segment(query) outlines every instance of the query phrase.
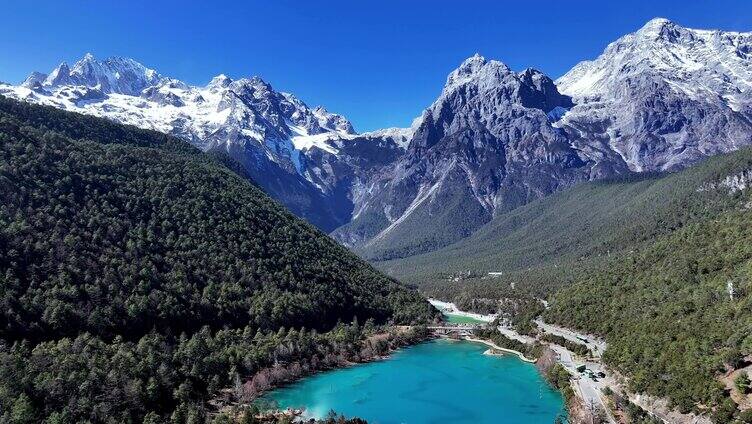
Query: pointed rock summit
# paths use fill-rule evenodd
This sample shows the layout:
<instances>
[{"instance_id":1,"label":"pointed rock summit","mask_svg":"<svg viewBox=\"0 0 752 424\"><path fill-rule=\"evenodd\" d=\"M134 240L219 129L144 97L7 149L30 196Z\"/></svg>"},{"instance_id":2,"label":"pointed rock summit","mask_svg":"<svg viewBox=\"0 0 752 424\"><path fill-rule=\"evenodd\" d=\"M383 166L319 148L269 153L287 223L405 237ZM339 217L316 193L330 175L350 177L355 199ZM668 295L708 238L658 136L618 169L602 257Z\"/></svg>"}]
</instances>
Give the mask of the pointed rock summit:
<instances>
[{"instance_id":1,"label":"pointed rock summit","mask_svg":"<svg viewBox=\"0 0 752 424\"><path fill-rule=\"evenodd\" d=\"M681 168L710 155L731 151L743 145L752 144L752 33L747 33L689 29L663 18L655 18L634 33L625 35L607 46L601 55L594 60L582 62L556 81L559 90L573 97L577 105L561 119L560 124L574 142L606 153L600 163L610 163L609 169L625 165L631 171L663 171Z\"/></svg>"},{"instance_id":2,"label":"pointed rock summit","mask_svg":"<svg viewBox=\"0 0 752 424\"><path fill-rule=\"evenodd\" d=\"M682 27L667 19L663 18L654 18L646 23L643 27L638 30L635 34L638 38L643 38L654 41L660 40L673 43L680 42L684 37L684 41L691 41L693 37L692 30Z\"/></svg>"},{"instance_id":3,"label":"pointed rock summit","mask_svg":"<svg viewBox=\"0 0 752 424\"><path fill-rule=\"evenodd\" d=\"M437 87L438 96L407 129L394 128L357 135L349 120L322 107L311 108L292 94L280 92L259 77L232 79L220 74L202 88L164 77L131 59L114 57L101 61L88 53L70 68L64 63L48 74L34 73L19 87L0 84L1 94L91 114L176 135L204 150L223 150L243 166L252 179L288 208L371 258L383 260L435 249L466 236L493 216L582 181L637 172L675 170L714 154L727 152L752 143L752 33L690 29L658 17L606 46L601 56L580 63L555 82L544 73L531 68L516 72L503 63L474 54L448 73L444 87Z\"/></svg>"},{"instance_id":4,"label":"pointed rock summit","mask_svg":"<svg viewBox=\"0 0 752 424\"><path fill-rule=\"evenodd\" d=\"M373 177L366 185L370 192L355 203L356 218L333 234L341 241L354 246L366 257L383 260L439 248L460 239L490 220L495 213L512 209L564 186L589 178L587 167L560 131L552 126L547 113L557 107L571 107L571 99L560 94L551 79L534 69L517 73L501 62L484 58L477 54L464 61L448 75L446 85L437 100L422 114L409 141L405 142L405 156Z\"/></svg>"},{"instance_id":5,"label":"pointed rock summit","mask_svg":"<svg viewBox=\"0 0 752 424\"><path fill-rule=\"evenodd\" d=\"M116 57L109 58L103 61L99 61L89 52L84 57L77 61L72 69L64 61L43 80L39 82L41 73L33 73L26 81L30 84L37 82L44 88L54 88L68 86L80 86L99 90L103 93L114 93L136 95L146 88L158 84L163 78L155 71L147 68L131 59Z\"/></svg>"},{"instance_id":6,"label":"pointed rock summit","mask_svg":"<svg viewBox=\"0 0 752 424\"><path fill-rule=\"evenodd\" d=\"M43 83L44 86L58 86L70 84L72 82L70 76L70 68L66 62L62 62L61 64L50 73Z\"/></svg>"},{"instance_id":7,"label":"pointed rock summit","mask_svg":"<svg viewBox=\"0 0 752 424\"><path fill-rule=\"evenodd\" d=\"M502 62L494 60L488 60L477 53L461 63L460 66L449 74L443 92L446 94L470 83L474 84L481 88L487 88L492 86L503 78L503 77L511 72L510 68Z\"/></svg>"},{"instance_id":8,"label":"pointed rock summit","mask_svg":"<svg viewBox=\"0 0 752 424\"><path fill-rule=\"evenodd\" d=\"M48 76L48 75L40 72L34 71L22 82L21 86L28 88L36 88L40 87L44 82Z\"/></svg>"},{"instance_id":9,"label":"pointed rock summit","mask_svg":"<svg viewBox=\"0 0 752 424\"><path fill-rule=\"evenodd\" d=\"M276 91L271 84L256 76L234 80L224 74L217 75L204 87L194 87L172 78L168 78L132 59L114 56L101 60L88 52L71 67L64 62L49 74L32 73L19 88L0 84L0 94L105 117L120 122L176 135L205 151L220 150L229 155L244 167L248 175L271 195L296 213L328 232L350 219L350 186L359 183L356 168L372 166L370 162L382 164L391 161L403 149L398 143L404 141L385 138L371 142L363 138L356 143L358 136L347 119L322 107L312 108L293 95Z\"/></svg>"},{"instance_id":10,"label":"pointed rock summit","mask_svg":"<svg viewBox=\"0 0 752 424\"><path fill-rule=\"evenodd\" d=\"M225 88L229 86L233 81L231 78L224 74L219 74L211 79L206 88L212 89Z\"/></svg>"}]
</instances>

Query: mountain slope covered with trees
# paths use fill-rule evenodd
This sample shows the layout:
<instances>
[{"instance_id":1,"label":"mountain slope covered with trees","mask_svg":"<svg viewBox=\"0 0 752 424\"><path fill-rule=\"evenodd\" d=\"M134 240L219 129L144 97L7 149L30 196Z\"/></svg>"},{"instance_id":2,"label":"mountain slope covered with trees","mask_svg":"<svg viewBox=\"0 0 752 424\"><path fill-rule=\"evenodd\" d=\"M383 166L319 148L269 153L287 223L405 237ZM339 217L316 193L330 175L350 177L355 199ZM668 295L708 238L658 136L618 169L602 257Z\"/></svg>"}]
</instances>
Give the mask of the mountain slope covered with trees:
<instances>
[{"instance_id":1,"label":"mountain slope covered with trees","mask_svg":"<svg viewBox=\"0 0 752 424\"><path fill-rule=\"evenodd\" d=\"M752 150L747 148L731 154L714 157L694 167L672 174L586 183L499 216L468 239L447 248L407 260L381 263L383 268L416 283L427 293L471 305L470 299L485 306L484 299L548 297L550 308L543 314L546 321L604 336L609 346L603 360L628 377L633 391L669 398L680 410L710 414L718 422L729 422L737 409L718 377L745 364L752 352ZM491 277L487 272L504 272Z\"/></svg>"},{"instance_id":2,"label":"mountain slope covered with trees","mask_svg":"<svg viewBox=\"0 0 752 424\"><path fill-rule=\"evenodd\" d=\"M577 278L575 284L562 290L553 297L550 308L544 315L546 320L605 336L609 344L603 360L630 377L631 388L638 392L667 397L682 411L708 412L707 407L715 408L712 414L717 422L729 422L736 407L717 378L728 371L740 367L752 350L752 213L747 195L742 207L721 212L713 218L689 224L642 247L611 258Z\"/></svg>"},{"instance_id":3,"label":"mountain slope covered with trees","mask_svg":"<svg viewBox=\"0 0 752 424\"><path fill-rule=\"evenodd\" d=\"M442 287L455 278L463 285L469 282L491 286L516 282L515 287L526 286L539 297L546 297L556 290L573 282L585 269L621 252L652 242L659 236L671 233L690 223L712 219L720 212L738 207L739 197L747 195L744 190L737 190L730 196L728 186L710 187L727 177L744 173L752 160L752 150L743 148L740 152L709 159L704 163L680 172L669 174L633 175L622 178L584 183L500 215L466 239L438 251L397 260L376 262L377 267L403 280L420 285ZM489 272L498 274L492 279L487 276Z\"/></svg>"},{"instance_id":4,"label":"mountain slope covered with trees","mask_svg":"<svg viewBox=\"0 0 752 424\"><path fill-rule=\"evenodd\" d=\"M283 344L289 328L296 328L295 337L315 341L339 322L362 321L409 323L430 320L435 312L419 295L383 275L305 222L300 221L237 173L242 172L227 158L209 156L173 137L95 118L0 98L0 337L0 414L5 422L80 422L140 422L146 417L158 422L169 417L179 423L202 415L203 401L215 391L278 360L274 339ZM316 344L295 342L288 346L308 346L295 354L309 357L318 353Z\"/></svg>"}]
</instances>

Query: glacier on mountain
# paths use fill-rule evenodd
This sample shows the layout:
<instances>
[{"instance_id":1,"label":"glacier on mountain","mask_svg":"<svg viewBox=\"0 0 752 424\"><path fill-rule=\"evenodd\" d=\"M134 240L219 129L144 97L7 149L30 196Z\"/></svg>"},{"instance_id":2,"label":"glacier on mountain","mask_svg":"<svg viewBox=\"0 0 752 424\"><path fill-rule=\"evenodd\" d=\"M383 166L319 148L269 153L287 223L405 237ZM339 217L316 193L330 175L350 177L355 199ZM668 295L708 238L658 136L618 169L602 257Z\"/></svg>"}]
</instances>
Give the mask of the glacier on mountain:
<instances>
[{"instance_id":1,"label":"glacier on mountain","mask_svg":"<svg viewBox=\"0 0 752 424\"><path fill-rule=\"evenodd\" d=\"M0 93L19 99L101 117L178 136L205 151L223 151L241 163L258 184L297 213L328 231L349 219L346 195L342 196L340 184L351 184L353 178L349 170L336 169L347 174L344 181L332 176L337 166L332 167L332 162L344 162L339 168L346 168L347 154L340 151L358 150L347 145L357 139L366 140L380 137L369 133L358 135L347 119L320 106L313 109L292 94L275 91L270 84L258 77L233 79L223 74L217 75L204 87L191 86L179 80L163 76L131 59L116 57L99 60L88 53L71 68L64 62L48 74L34 72L19 86L0 84ZM402 134L388 133L375 144L383 150L403 150L407 140ZM323 157L318 152L324 153L326 163L315 163Z\"/></svg>"},{"instance_id":2,"label":"glacier on mountain","mask_svg":"<svg viewBox=\"0 0 752 424\"><path fill-rule=\"evenodd\" d=\"M503 63L473 54L450 73L436 100L417 116L410 128L390 128L358 134L347 119L322 107L311 108L292 94L278 91L259 77L233 79L221 73L201 88L162 75L130 59L114 57L100 61L88 54L71 67L63 63L48 74L34 72L20 85L0 84L0 94L110 119L179 136L202 150L227 153L244 167L249 177L291 210L373 259L384 259L437 248L467 235L497 214L582 181L638 172L673 171L708 157L752 144L752 33L688 29L660 17L609 44L598 58L580 63L555 81L534 68L516 72Z\"/></svg>"},{"instance_id":3,"label":"glacier on mountain","mask_svg":"<svg viewBox=\"0 0 752 424\"><path fill-rule=\"evenodd\" d=\"M622 37L610 44L598 58L580 63L555 82L561 92L573 97L576 104L557 125L565 129L572 142L600 156L599 163L609 163L607 173L621 162L634 172L675 170L684 167L710 155L727 152L752 143L752 33L701 30L685 28L667 19L658 18L650 21L636 32Z\"/></svg>"}]
</instances>

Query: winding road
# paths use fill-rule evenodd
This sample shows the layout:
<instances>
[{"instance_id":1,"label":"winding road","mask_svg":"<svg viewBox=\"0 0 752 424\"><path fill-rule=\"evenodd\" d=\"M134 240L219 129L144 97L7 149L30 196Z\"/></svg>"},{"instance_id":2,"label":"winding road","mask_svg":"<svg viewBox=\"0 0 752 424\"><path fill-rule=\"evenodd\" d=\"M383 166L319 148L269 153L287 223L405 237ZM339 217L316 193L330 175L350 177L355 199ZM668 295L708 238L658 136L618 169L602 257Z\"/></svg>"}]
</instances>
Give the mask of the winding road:
<instances>
[{"instance_id":1,"label":"winding road","mask_svg":"<svg viewBox=\"0 0 752 424\"><path fill-rule=\"evenodd\" d=\"M604 367L598 361L588 361L577 356L565 347L552 343L547 344L557 354L559 363L573 376L573 385L586 406L592 405L604 411L609 422L613 424L617 423L606 403L602 390L606 387L612 386L616 383ZM575 343L586 345L593 353L598 359L606 347L605 341L564 328L544 323L541 319L537 319L535 323L541 331L560 336ZM526 343L534 343L537 339L530 336L520 334L508 327L499 326L498 330L507 337ZM603 372L607 377L594 379L578 371L577 368L583 365L594 373Z\"/></svg>"},{"instance_id":2,"label":"winding road","mask_svg":"<svg viewBox=\"0 0 752 424\"><path fill-rule=\"evenodd\" d=\"M573 387L586 406L602 409L606 413L607 419L611 424L618 423L607 406L603 391L606 387L629 398L630 401L647 411L654 417L666 423L711 424L711 420L705 415L683 414L670 407L667 399L653 398L643 394L629 393L616 378L601 362L601 358L607 347L607 343L603 339L591 334L584 334L568 328L546 323L540 317L534 321L540 331L562 337L574 343L585 345L592 353L592 358L583 358L576 355L565 347L554 343L546 343L558 356L557 360L572 376ZM471 317L487 322L492 322L497 315L483 315L461 311L452 303L429 299L439 310ZM498 326L498 331L507 337L525 343L536 342L536 338L519 333L507 326ZM581 373L576 369L584 365L590 373ZM601 371L606 376L602 378L596 377ZM589 375L596 375L595 380Z\"/></svg>"},{"instance_id":3,"label":"winding road","mask_svg":"<svg viewBox=\"0 0 752 424\"><path fill-rule=\"evenodd\" d=\"M557 354L559 363L573 376L573 385L586 406L592 405L602 410L606 413L609 422L613 424L617 423L606 403L601 390L608 386L612 386L616 383L604 367L597 361L588 361L577 356L566 348L557 344L548 343L549 347ZM576 332L569 329L545 323L540 319L536 319L535 323L541 331L560 336L575 343L585 345L593 352L595 358L600 358L607 346L605 341L594 336ZM500 325L497 328L500 333L509 338L527 344L537 342L536 338L519 333L509 327ZM431 303L435 306L441 306L441 310L449 309L454 313L467 313L459 310L454 304L430 299ZM578 367L583 365L594 373L603 372L607 377L594 379L577 371ZM487 315L471 314L485 321L492 321L495 316Z\"/></svg>"}]
</instances>

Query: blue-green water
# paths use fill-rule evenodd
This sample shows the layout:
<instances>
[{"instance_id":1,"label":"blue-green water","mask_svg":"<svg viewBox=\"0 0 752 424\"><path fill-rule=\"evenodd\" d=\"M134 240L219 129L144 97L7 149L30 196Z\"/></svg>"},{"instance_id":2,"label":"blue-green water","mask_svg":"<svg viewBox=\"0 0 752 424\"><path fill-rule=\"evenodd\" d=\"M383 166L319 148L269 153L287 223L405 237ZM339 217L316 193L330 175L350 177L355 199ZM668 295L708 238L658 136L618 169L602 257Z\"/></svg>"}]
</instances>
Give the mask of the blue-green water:
<instances>
[{"instance_id":1,"label":"blue-green water","mask_svg":"<svg viewBox=\"0 0 752 424\"><path fill-rule=\"evenodd\" d=\"M444 319L447 323L462 324L485 324L488 322L474 318L462 315L447 313L443 313Z\"/></svg>"},{"instance_id":2,"label":"blue-green water","mask_svg":"<svg viewBox=\"0 0 752 424\"><path fill-rule=\"evenodd\" d=\"M469 423L478 424L523 423L530 424L541 423L552 424L558 415L563 414L563 400L559 393L548 386L533 365L521 361L514 356L483 356L486 347L476 343L439 340L422 344L395 352L390 359L314 375L295 384L269 393L266 398L276 401L280 407L305 407L307 414L317 418L324 417L331 409L347 416L358 416L374 424L429 424Z\"/></svg>"}]
</instances>

